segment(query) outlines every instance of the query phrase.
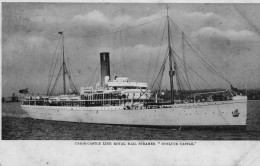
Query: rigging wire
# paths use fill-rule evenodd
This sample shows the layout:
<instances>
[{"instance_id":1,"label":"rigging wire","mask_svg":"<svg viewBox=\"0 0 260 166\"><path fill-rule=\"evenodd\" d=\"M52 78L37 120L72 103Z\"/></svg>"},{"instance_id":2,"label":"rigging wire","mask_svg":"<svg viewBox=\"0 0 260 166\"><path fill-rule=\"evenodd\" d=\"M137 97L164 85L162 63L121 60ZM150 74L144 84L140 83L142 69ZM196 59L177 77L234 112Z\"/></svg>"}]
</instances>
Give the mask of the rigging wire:
<instances>
[{"instance_id":1,"label":"rigging wire","mask_svg":"<svg viewBox=\"0 0 260 166\"><path fill-rule=\"evenodd\" d=\"M148 82L149 72L151 61L152 54L151 56L150 54L149 63L148 61L148 66L146 78L146 82Z\"/></svg>"},{"instance_id":2,"label":"rigging wire","mask_svg":"<svg viewBox=\"0 0 260 166\"><path fill-rule=\"evenodd\" d=\"M98 83L99 83L98 80L100 76L100 74L102 73L98 72L95 82ZM101 86L103 86L102 84ZM100 84L99 85L100 87Z\"/></svg>"},{"instance_id":3,"label":"rigging wire","mask_svg":"<svg viewBox=\"0 0 260 166\"><path fill-rule=\"evenodd\" d=\"M172 53L173 53L171 59L172 57L174 70L176 74L176 83L179 90L180 91L182 90L182 86L183 86L181 82L180 82L178 66L176 60L175 55L177 55L177 53L173 50L175 49L171 49ZM173 38L172 33L170 28L169 31L170 38L173 39ZM173 40L171 40L171 43L170 43L174 48L174 45Z\"/></svg>"},{"instance_id":4,"label":"rigging wire","mask_svg":"<svg viewBox=\"0 0 260 166\"><path fill-rule=\"evenodd\" d=\"M187 82L187 86L191 91L191 89L188 76L187 73L185 55L185 43L184 38L184 34L182 31L182 52L184 64L184 69Z\"/></svg>"},{"instance_id":5,"label":"rigging wire","mask_svg":"<svg viewBox=\"0 0 260 166\"><path fill-rule=\"evenodd\" d=\"M120 30L112 32L100 34L86 36L76 37L73 38L81 38L90 37L101 36L115 33L114 41L113 54L114 56L114 51L116 44L116 38L118 31L120 34L120 41L122 49L122 58L124 66L125 72L126 75L126 67L123 52L124 54L123 47L123 46L121 38L121 32L124 31L141 26L149 23L157 21L166 17L163 17L158 19L135 26ZM186 34L174 23L172 23L176 25L178 30L179 30L184 34L184 38L187 43L192 50L197 54L194 55L198 56L200 62L209 70L213 73L217 74L220 77L226 81L230 83L228 80L224 78L224 75L218 72L214 68L210 67L208 63L203 59L191 45L189 41L187 40L190 40ZM183 82L185 83L188 88L187 83L187 82L178 70L177 60L176 62L174 59L174 68L176 72L176 79L178 86L178 88L183 89ZM158 75L155 79L155 74L158 67L159 57L161 50L164 35L166 27L166 21L164 27L160 45L158 53L154 71L153 76L153 80L156 81L158 77ZM98 65L95 71L91 76L92 78L90 84L91 84L95 76L95 74L99 66L100 65ZM69 72L67 68L68 75L72 82L73 84L73 74ZM148 81L148 77L150 68L151 57L150 55L149 65L148 66L147 79ZM191 68L195 74L197 74L202 80L208 84L205 80L202 79L200 75L199 75ZM179 57L173 49L173 52L179 60L180 61ZM111 63L113 66L113 75L114 73L114 68L121 72ZM58 55L57 58L55 62L54 69L56 68L56 62L57 64ZM70 64L68 62L68 68L71 70ZM53 78L54 72L53 70L51 77L49 78ZM189 73L187 74L185 68L186 78ZM55 85L58 78L57 78L54 84ZM198 48L197 47L198 52L200 52ZM168 59L166 57L166 59L163 63ZM157 37L157 36L158 32L156 35L156 39ZM189 84L188 82L189 87L190 88L191 88ZM195 47L197 46L194 43ZM184 65L186 66L185 63L184 61ZM189 68L191 67L187 65ZM171 32L170 35L172 35ZM159 32L159 27L158 30ZM69 37L72 38L74 37ZM213 66L216 68L214 65ZM69 75L72 74L71 76ZM187 80L188 81L188 77Z\"/></svg>"},{"instance_id":6,"label":"rigging wire","mask_svg":"<svg viewBox=\"0 0 260 166\"><path fill-rule=\"evenodd\" d=\"M157 57L155 64L154 72L153 77L153 81L151 82L154 82L156 78L155 79L156 73L156 71L158 66L159 56L160 54L163 41L163 39L166 27L167 19L165 22L165 26L164 27L162 36L159 49Z\"/></svg>"},{"instance_id":7,"label":"rigging wire","mask_svg":"<svg viewBox=\"0 0 260 166\"><path fill-rule=\"evenodd\" d=\"M176 61L174 56L173 55L174 61L174 69L176 72L176 82L179 90L185 89L184 88L183 82L185 83L187 87L191 87L189 85L188 86L186 81L182 81L181 74L179 70L178 69L178 65ZM160 89L161 84L160 86L160 80L159 82L157 81L160 77L160 72L161 74L162 70L164 71L165 66L164 66L163 66L158 74L158 76L154 79L153 83L154 82L152 86L154 88L157 83ZM172 50L175 55L177 53L173 50ZM157 63L156 65L155 69L156 71ZM165 65L165 60L163 64L164 65ZM166 55L167 55L167 51L166 50ZM171 35L172 35L171 31L170 34ZM162 37L163 39L164 34ZM167 59L167 58L166 56L166 61ZM185 80L184 77L183 80ZM166 27L166 22L165 25ZM157 60L156 62L158 62ZM157 58L158 60L158 57Z\"/></svg>"},{"instance_id":8,"label":"rigging wire","mask_svg":"<svg viewBox=\"0 0 260 166\"><path fill-rule=\"evenodd\" d=\"M58 80L61 72L62 70L62 66L61 66L59 71L58 74L58 75L51 90L50 93L50 95L52 95L56 86Z\"/></svg>"},{"instance_id":9,"label":"rigging wire","mask_svg":"<svg viewBox=\"0 0 260 166\"><path fill-rule=\"evenodd\" d=\"M47 94L48 94L49 90L51 86L51 81L53 78L55 72L56 66L58 62L59 59L62 59L58 57L61 56L60 53L60 51L59 51L57 55L56 59L52 73L50 81L50 83ZM60 50L62 49L60 45ZM53 84L53 86L54 86L54 85Z\"/></svg>"},{"instance_id":10,"label":"rigging wire","mask_svg":"<svg viewBox=\"0 0 260 166\"><path fill-rule=\"evenodd\" d=\"M65 63L63 66L62 58L60 58L60 53L63 51L59 51L59 53L56 58L56 60L53 66L54 66L52 71L52 66L51 69L50 81L47 92L48 95L51 85L52 81L55 71L57 63L59 60L60 59L60 63L62 67L65 67L65 74L67 74L68 79L69 83L69 87L74 90L73 91L78 93L79 91L77 90L75 81L73 73L71 72L72 70L70 63L70 60L68 56L67 55L67 51L65 47L64 48L65 42L63 39L63 45L60 46L60 50L61 50L65 51L63 52L65 57L64 56ZM58 79L59 76L60 78L60 71L59 71L56 79L53 85L51 92L52 93L56 86ZM59 39L58 43L59 44L62 37L60 37L60 41ZM53 59L54 61L54 58Z\"/></svg>"},{"instance_id":11,"label":"rigging wire","mask_svg":"<svg viewBox=\"0 0 260 166\"><path fill-rule=\"evenodd\" d=\"M110 62L110 63L117 71L123 75L123 73L118 69L117 69L115 65Z\"/></svg>"},{"instance_id":12,"label":"rigging wire","mask_svg":"<svg viewBox=\"0 0 260 166\"><path fill-rule=\"evenodd\" d=\"M52 62L50 68L51 69L52 69L52 68L54 64L54 61L56 53L57 52L60 40L60 37L55 48L54 54L53 55ZM50 70L49 74L49 78L48 81L50 81L51 73L52 70L51 70Z\"/></svg>"},{"instance_id":13,"label":"rigging wire","mask_svg":"<svg viewBox=\"0 0 260 166\"><path fill-rule=\"evenodd\" d=\"M115 53L116 39L117 33L116 31L114 38L113 52L112 57L113 55L112 60L114 64ZM114 68L112 68L112 71L114 77Z\"/></svg>"},{"instance_id":14,"label":"rigging wire","mask_svg":"<svg viewBox=\"0 0 260 166\"><path fill-rule=\"evenodd\" d=\"M185 32L180 29L182 28L178 28L180 27L171 19L170 20L175 27L181 32L185 35L183 36L187 39L185 39L188 44L199 57L204 60L206 64L213 70L215 74L219 75L219 77L223 79L227 82L231 84L231 82L227 79L226 79L222 73L217 71L217 67L209 60L206 57L199 49L196 45L196 44L192 42L192 40L184 33ZM200 56L199 53L203 55L207 60L208 62L208 63ZM197 51L194 51L196 50L192 47L190 43L191 43L193 44ZM209 63L214 67L213 69L209 64L208 64Z\"/></svg>"},{"instance_id":15,"label":"rigging wire","mask_svg":"<svg viewBox=\"0 0 260 166\"><path fill-rule=\"evenodd\" d=\"M182 68L181 67L179 68L180 74L180 81L181 81L183 86L182 89L184 90L185 89L184 86L185 84L188 90L189 89L190 90L188 85L187 82L184 77L181 73Z\"/></svg>"},{"instance_id":16,"label":"rigging wire","mask_svg":"<svg viewBox=\"0 0 260 166\"><path fill-rule=\"evenodd\" d=\"M98 67L99 63L100 62L95 63L97 64L94 69L95 70L90 69L89 68L90 72L89 71L90 75L87 75L89 76L85 78L83 82L85 82L82 84L87 85L88 85L89 80L90 82L90 77L91 79L94 72L95 72L97 67ZM93 63L94 63L94 62L93 61Z\"/></svg>"},{"instance_id":17,"label":"rigging wire","mask_svg":"<svg viewBox=\"0 0 260 166\"><path fill-rule=\"evenodd\" d=\"M189 73L187 73L194 86L195 89L197 90L201 89L199 85L196 83L195 78L193 78L193 75L188 72ZM183 69L181 65L180 67L180 70ZM181 61L177 59L177 60L181 62Z\"/></svg>"},{"instance_id":18,"label":"rigging wire","mask_svg":"<svg viewBox=\"0 0 260 166\"><path fill-rule=\"evenodd\" d=\"M71 68L66 66L65 66L67 74L68 74L69 85L72 90L73 88L74 92L76 92L74 91L78 92L76 87L75 86L73 81L72 78L71 74L68 68Z\"/></svg>"},{"instance_id":19,"label":"rigging wire","mask_svg":"<svg viewBox=\"0 0 260 166\"><path fill-rule=\"evenodd\" d=\"M253 23L251 19L249 19L241 9L239 6L239 4L231 4L232 6L241 17L242 15L242 18L246 21L248 25L252 27L257 34L260 35L260 29Z\"/></svg>"},{"instance_id":20,"label":"rigging wire","mask_svg":"<svg viewBox=\"0 0 260 166\"><path fill-rule=\"evenodd\" d=\"M93 80L98 69L100 65L99 62L98 64L91 77L90 76L90 81L88 85L89 86L91 86Z\"/></svg>"},{"instance_id":21,"label":"rigging wire","mask_svg":"<svg viewBox=\"0 0 260 166\"><path fill-rule=\"evenodd\" d=\"M193 73L194 73L203 81L211 88L213 88L207 81L203 79L203 77L198 74L194 69L187 64L185 65L188 66L191 71L193 71ZM179 61L184 65L184 62L180 56L177 56L179 55L175 52L174 52Z\"/></svg>"},{"instance_id":22,"label":"rigging wire","mask_svg":"<svg viewBox=\"0 0 260 166\"><path fill-rule=\"evenodd\" d=\"M203 81L211 88L213 89L213 88L208 82L204 80L202 76L201 76L192 68L190 66L186 64L191 70L192 71ZM176 57L183 63L182 59L176 54Z\"/></svg>"},{"instance_id":23,"label":"rigging wire","mask_svg":"<svg viewBox=\"0 0 260 166\"><path fill-rule=\"evenodd\" d=\"M67 60L68 66L69 69L68 70L66 65L66 71L68 72L69 82L71 87L75 89L73 90L78 93L79 92L77 88L78 87L75 81L74 74L73 76L72 70L73 72L71 65L70 64L70 60L68 56Z\"/></svg>"},{"instance_id":24,"label":"rigging wire","mask_svg":"<svg viewBox=\"0 0 260 166\"><path fill-rule=\"evenodd\" d=\"M106 33L97 34L93 35L84 36L76 37L71 37L67 36L65 37L66 39L79 38L93 37L107 35L115 33L115 39L118 32L120 32L120 36L121 48L122 46L122 42L121 35L122 31L126 31L127 30L136 28L150 23L155 22L162 19L162 18L166 18L165 17L161 17L145 23L134 26L119 30ZM68 76L69 77L70 85L72 84L76 90L77 90L75 86L74 76L73 75L70 71L72 69L69 63L69 59L68 61L68 67L66 67ZM59 53L54 64L53 70L50 71L51 74L50 74L49 78L50 82L48 87L48 91L47 94L49 92L51 84L51 80L53 79L55 71L56 66L59 58ZM127 74L126 71L126 67L124 58L123 53L123 49L122 51L122 56L124 64L125 73ZM58 79L57 77L56 79L53 86L52 91L56 85ZM59 43L61 38L59 38L57 46L58 48ZM114 68L115 68L120 72L114 65L113 64ZM114 42L114 48L115 46L115 40ZM53 67L53 62L55 61L52 61L52 65ZM59 71L58 77L59 77L60 73ZM95 72L93 76L94 78L95 74ZM56 54L55 52L54 56L55 54ZM56 57L52 57L54 58ZM93 78L92 79L93 81Z\"/></svg>"},{"instance_id":25,"label":"rigging wire","mask_svg":"<svg viewBox=\"0 0 260 166\"><path fill-rule=\"evenodd\" d=\"M70 59L68 55L67 57L68 54L68 52L66 48L64 48L65 53L66 51L65 55L67 58L65 59L67 59L68 69L66 65L65 64L67 75L69 79L70 88L74 88L74 92L75 91L78 93L79 92L77 88L76 89L77 85L78 84L76 84L74 76L72 72L73 71L70 63ZM65 46L65 43L64 44Z\"/></svg>"},{"instance_id":26,"label":"rigging wire","mask_svg":"<svg viewBox=\"0 0 260 166\"><path fill-rule=\"evenodd\" d=\"M194 86L197 90L200 89L201 89L194 79L192 73L191 75L188 71L187 73L192 82ZM179 63L184 63L178 59L177 60L181 62ZM182 69L182 65L181 64L180 69Z\"/></svg>"},{"instance_id":27,"label":"rigging wire","mask_svg":"<svg viewBox=\"0 0 260 166\"><path fill-rule=\"evenodd\" d=\"M54 63L55 56L58 49L59 44L61 40L60 39L62 38L59 38L59 39L55 48L55 50L53 56L51 65L49 73L48 83L47 90L47 94L48 94L51 83L52 75L51 77L52 70Z\"/></svg>"},{"instance_id":28,"label":"rigging wire","mask_svg":"<svg viewBox=\"0 0 260 166\"><path fill-rule=\"evenodd\" d=\"M177 65L176 58L175 59L176 52L173 50L172 49L173 55L174 56L172 56L174 60L174 70L176 74L176 82L178 87L180 91L182 90L182 86L183 86L181 82L180 81L179 70Z\"/></svg>"},{"instance_id":29,"label":"rigging wire","mask_svg":"<svg viewBox=\"0 0 260 166\"><path fill-rule=\"evenodd\" d=\"M69 39L79 38L83 38L94 37L108 35L116 33L122 31L126 31L130 29L136 28L144 25L149 24L153 22L155 22L162 19L166 17L167 16L164 16L159 18L146 22L145 23L134 26L133 26L123 29L110 32L97 34L91 35L78 36L77 38L77 36L73 37L65 37Z\"/></svg>"},{"instance_id":30,"label":"rigging wire","mask_svg":"<svg viewBox=\"0 0 260 166\"><path fill-rule=\"evenodd\" d=\"M190 47L195 53L195 56L196 54L199 58L199 61L211 72L214 74L215 74L219 77L226 81L226 82L230 83L230 81L225 78L222 74L218 72L213 68L199 55L191 46L189 42L187 42Z\"/></svg>"},{"instance_id":31,"label":"rigging wire","mask_svg":"<svg viewBox=\"0 0 260 166\"><path fill-rule=\"evenodd\" d=\"M165 65L167 61L168 57L168 49L169 49L167 46L167 50L166 50L164 58L160 71L159 71L157 76L153 82L152 87L151 85L152 89L155 89L156 84L158 87L156 88L160 90L158 91L161 91L161 85L164 72L165 68Z\"/></svg>"},{"instance_id":32,"label":"rigging wire","mask_svg":"<svg viewBox=\"0 0 260 166\"><path fill-rule=\"evenodd\" d=\"M125 62L123 51L123 46L121 36L121 30L119 34L120 36L120 40L122 53L122 59L125 72L124 72L126 76L127 74Z\"/></svg>"},{"instance_id":33,"label":"rigging wire","mask_svg":"<svg viewBox=\"0 0 260 166\"><path fill-rule=\"evenodd\" d=\"M151 62L153 56L153 52L152 54L151 52L148 65L147 74L147 83L149 81L149 77ZM155 42L157 39L157 37L159 33L160 28L162 24L162 21L161 21L158 27L157 32L155 36L155 40L154 38Z\"/></svg>"}]
</instances>

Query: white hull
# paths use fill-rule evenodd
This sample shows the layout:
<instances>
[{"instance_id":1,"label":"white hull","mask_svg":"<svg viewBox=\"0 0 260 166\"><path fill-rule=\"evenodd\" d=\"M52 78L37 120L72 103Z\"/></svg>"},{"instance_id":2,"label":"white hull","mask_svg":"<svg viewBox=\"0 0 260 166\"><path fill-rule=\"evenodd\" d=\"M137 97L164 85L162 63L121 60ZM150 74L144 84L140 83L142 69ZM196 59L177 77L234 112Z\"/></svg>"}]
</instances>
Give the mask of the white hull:
<instances>
[{"instance_id":1,"label":"white hull","mask_svg":"<svg viewBox=\"0 0 260 166\"><path fill-rule=\"evenodd\" d=\"M21 106L23 110L27 112L31 118L49 120L62 121L75 122L92 123L107 124L130 125L164 126L245 126L247 117L247 100L234 100L230 101L209 102L201 103L177 104L170 108L146 109L141 109L125 110L120 106L96 107L72 107L50 106L45 106L23 105ZM239 116L235 117L232 112L237 111L239 112Z\"/></svg>"}]
</instances>

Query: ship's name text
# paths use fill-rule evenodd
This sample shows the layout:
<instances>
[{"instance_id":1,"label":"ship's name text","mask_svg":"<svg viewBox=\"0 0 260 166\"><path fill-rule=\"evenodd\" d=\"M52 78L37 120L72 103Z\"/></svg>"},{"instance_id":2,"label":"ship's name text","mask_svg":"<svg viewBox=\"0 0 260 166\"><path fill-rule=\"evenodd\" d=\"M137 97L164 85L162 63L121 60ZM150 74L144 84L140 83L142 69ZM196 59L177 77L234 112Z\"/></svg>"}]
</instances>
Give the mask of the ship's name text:
<instances>
[{"instance_id":1,"label":"ship's name text","mask_svg":"<svg viewBox=\"0 0 260 166\"><path fill-rule=\"evenodd\" d=\"M99 145L108 146L106 145L115 146L131 146L135 145L144 146L151 146L155 145L164 146L192 146L196 144L196 142L187 142L175 141L177 142L163 141L159 142L155 141L78 141L80 142L75 142L75 145L92 145L96 146Z\"/></svg>"}]
</instances>

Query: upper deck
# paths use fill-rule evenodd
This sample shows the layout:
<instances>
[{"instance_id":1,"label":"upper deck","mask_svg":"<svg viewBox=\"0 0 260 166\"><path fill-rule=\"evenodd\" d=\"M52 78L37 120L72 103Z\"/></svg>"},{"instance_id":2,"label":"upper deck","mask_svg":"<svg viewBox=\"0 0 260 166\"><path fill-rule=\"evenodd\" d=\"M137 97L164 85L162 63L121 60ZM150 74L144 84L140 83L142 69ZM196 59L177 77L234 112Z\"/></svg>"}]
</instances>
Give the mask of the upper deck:
<instances>
[{"instance_id":1,"label":"upper deck","mask_svg":"<svg viewBox=\"0 0 260 166\"><path fill-rule=\"evenodd\" d=\"M104 85L100 87L97 83L97 85L94 89L94 87L81 87L80 92L81 95L85 96L89 96L93 94L98 94L105 93L105 94L109 93L125 95L127 99L149 99L151 96L151 92L152 91L148 90L148 85L147 83L132 81L128 81L130 80L126 77L116 77L112 80L109 80L109 79L108 75L105 79Z\"/></svg>"}]
</instances>

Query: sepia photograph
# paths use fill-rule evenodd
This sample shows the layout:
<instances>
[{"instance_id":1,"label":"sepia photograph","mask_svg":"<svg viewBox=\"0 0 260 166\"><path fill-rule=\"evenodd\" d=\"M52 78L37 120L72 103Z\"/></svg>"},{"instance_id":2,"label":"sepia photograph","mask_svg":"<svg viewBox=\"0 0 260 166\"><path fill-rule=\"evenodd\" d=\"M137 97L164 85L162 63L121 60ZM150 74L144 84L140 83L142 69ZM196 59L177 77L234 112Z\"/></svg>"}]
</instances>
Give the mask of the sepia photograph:
<instances>
[{"instance_id":1,"label":"sepia photograph","mask_svg":"<svg viewBox=\"0 0 260 166\"><path fill-rule=\"evenodd\" d=\"M198 140L202 141L215 140L260 140L260 4L250 3L98 3L87 3L7 2L2 2L2 140L138 140ZM186 144L192 145L197 143L190 142Z\"/></svg>"}]
</instances>

